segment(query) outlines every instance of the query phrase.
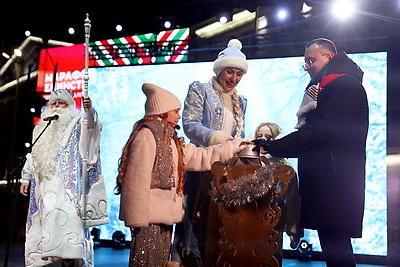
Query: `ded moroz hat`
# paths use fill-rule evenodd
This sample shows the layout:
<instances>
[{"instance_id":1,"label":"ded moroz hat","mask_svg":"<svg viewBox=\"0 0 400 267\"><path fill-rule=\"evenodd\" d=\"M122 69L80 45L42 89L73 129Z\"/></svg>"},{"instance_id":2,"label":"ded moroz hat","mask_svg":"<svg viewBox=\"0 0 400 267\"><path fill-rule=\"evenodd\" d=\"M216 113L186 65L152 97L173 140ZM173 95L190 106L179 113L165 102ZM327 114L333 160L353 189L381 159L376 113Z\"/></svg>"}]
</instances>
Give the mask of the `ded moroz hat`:
<instances>
[{"instance_id":1,"label":"ded moroz hat","mask_svg":"<svg viewBox=\"0 0 400 267\"><path fill-rule=\"evenodd\" d=\"M75 105L75 102L73 98L73 94L71 90L67 89L59 89L52 91L50 96L49 103L51 104L55 102L57 100L62 100L68 104L70 106Z\"/></svg>"}]
</instances>

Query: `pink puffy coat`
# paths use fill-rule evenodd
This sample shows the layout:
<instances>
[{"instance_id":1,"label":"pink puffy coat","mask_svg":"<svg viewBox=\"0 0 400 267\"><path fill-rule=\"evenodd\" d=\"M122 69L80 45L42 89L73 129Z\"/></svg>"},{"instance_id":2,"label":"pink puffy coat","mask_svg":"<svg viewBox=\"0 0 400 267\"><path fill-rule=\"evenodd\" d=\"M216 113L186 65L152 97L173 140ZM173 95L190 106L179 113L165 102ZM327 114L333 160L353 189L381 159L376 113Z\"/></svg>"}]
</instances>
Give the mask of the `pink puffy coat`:
<instances>
[{"instance_id":1,"label":"pink puffy coat","mask_svg":"<svg viewBox=\"0 0 400 267\"><path fill-rule=\"evenodd\" d=\"M173 155L173 165L175 181L176 186L168 190L155 188L151 190L150 185L152 178L152 172L156 154L156 144L155 139L150 129L144 127L138 133L135 139L131 144L131 154L127 169L124 183L121 185L120 220L124 221L127 227L145 227L151 224L162 224L171 225L182 221L184 216L183 201L183 197L178 195L176 191L178 172L178 155L177 148L173 140L171 139ZM186 171L207 171L211 169L211 164L216 161L226 162L236 153L242 149L240 146L242 139L236 139L225 143L205 148L197 147L191 143L184 146L184 162Z\"/></svg>"}]
</instances>

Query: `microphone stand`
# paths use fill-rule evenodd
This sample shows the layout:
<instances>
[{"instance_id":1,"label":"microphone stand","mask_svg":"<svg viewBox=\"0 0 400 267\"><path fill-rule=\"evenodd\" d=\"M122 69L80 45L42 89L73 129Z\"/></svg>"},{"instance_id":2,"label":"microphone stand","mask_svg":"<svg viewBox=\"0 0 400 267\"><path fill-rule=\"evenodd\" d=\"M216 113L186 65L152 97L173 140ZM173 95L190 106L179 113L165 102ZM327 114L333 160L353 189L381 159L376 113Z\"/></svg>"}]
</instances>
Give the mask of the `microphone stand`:
<instances>
[{"instance_id":1,"label":"microphone stand","mask_svg":"<svg viewBox=\"0 0 400 267\"><path fill-rule=\"evenodd\" d=\"M11 243L13 234L16 209L17 201L19 192L18 181L18 176L19 176L17 171L21 172L21 168L25 163L27 154L31 152L33 147L46 130L50 125L52 121L53 120L49 120L47 124L38 136L33 143L27 150L24 155L19 161L17 165L12 169L10 173L10 177L12 177L11 181L11 191L13 195L12 206L12 210L11 223L9 223L10 228L9 230L9 234L4 260L4 267L8 267L8 261Z\"/></svg>"}]
</instances>

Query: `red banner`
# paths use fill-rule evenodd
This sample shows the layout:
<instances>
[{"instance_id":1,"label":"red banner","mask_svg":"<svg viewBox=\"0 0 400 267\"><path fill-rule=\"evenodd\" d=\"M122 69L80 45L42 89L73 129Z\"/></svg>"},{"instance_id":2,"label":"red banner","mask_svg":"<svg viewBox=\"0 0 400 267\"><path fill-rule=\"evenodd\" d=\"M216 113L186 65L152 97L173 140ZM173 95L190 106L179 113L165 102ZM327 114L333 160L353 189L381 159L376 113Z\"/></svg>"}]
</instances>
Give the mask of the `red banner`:
<instances>
[{"instance_id":1,"label":"red banner","mask_svg":"<svg viewBox=\"0 0 400 267\"><path fill-rule=\"evenodd\" d=\"M84 57L85 49L84 44L80 44L76 45L63 47L48 48L41 50L38 69L38 75L37 92L47 93L42 96L47 100L49 99L51 91L59 89L70 89L74 94L74 99L79 110L81 109L81 100L82 90L84 85L83 81L84 67Z\"/></svg>"}]
</instances>

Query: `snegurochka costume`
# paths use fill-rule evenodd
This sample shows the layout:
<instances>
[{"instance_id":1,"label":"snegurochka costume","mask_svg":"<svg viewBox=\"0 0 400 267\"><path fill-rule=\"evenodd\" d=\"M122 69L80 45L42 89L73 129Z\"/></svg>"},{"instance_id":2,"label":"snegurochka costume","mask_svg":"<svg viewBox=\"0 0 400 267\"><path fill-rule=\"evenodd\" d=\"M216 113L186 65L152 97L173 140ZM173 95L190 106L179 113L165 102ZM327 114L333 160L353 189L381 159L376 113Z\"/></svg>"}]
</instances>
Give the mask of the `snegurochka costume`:
<instances>
[{"instance_id":1,"label":"snegurochka costume","mask_svg":"<svg viewBox=\"0 0 400 267\"><path fill-rule=\"evenodd\" d=\"M239 136L243 138L245 134L244 129L244 116L247 104L247 100L243 95L238 95L239 105L243 115L243 126L239 134L237 131L237 121L232 114L232 102L231 97L234 91L224 93L221 85L217 82L215 76L208 83L202 83L198 81L193 82L189 87L188 93L185 102L185 108L182 116L183 126L185 130L185 134L190 138L191 142L199 146L206 146L221 143L231 137ZM227 115L230 114L231 119L227 122Z\"/></svg>"},{"instance_id":2,"label":"snegurochka costume","mask_svg":"<svg viewBox=\"0 0 400 267\"><path fill-rule=\"evenodd\" d=\"M227 93L218 80L221 72L228 68L236 68L242 70L243 75L247 73L248 65L245 54L241 51L242 45L240 41L236 39L231 39L225 49L219 52L217 59L214 62L213 70L215 74L208 82L204 83L196 81L190 84L184 104L184 108L182 114L182 123L185 134L194 145L205 147L221 143L232 138L244 138L245 134L245 113L247 105L247 99L243 96L238 94L235 87ZM200 173L192 172L188 172L185 187L185 193L187 196L187 202L185 224L185 233L184 248L186 255L192 253L198 261L196 264L200 265L200 258L212 258L205 254L205 246L204 244L206 233L211 227L207 224L214 222L209 217L209 195L201 188L207 188L204 180L198 178ZM177 236L177 240L184 238Z\"/></svg>"},{"instance_id":3,"label":"snegurochka costume","mask_svg":"<svg viewBox=\"0 0 400 267\"><path fill-rule=\"evenodd\" d=\"M183 128L187 137L194 143L201 146L207 146L221 143L232 137L237 138L244 138L245 134L244 127L244 119L247 103L247 99L243 96L237 94L236 88L226 93L218 80L221 72L227 68L234 68L241 69L244 75L247 73L248 67L245 54L241 52L242 45L240 41L236 39L231 39L228 43L227 47L219 53L217 58L214 62L213 70L215 74L208 83L203 83L196 81L190 84L184 104L184 109L182 115Z\"/></svg>"}]
</instances>

